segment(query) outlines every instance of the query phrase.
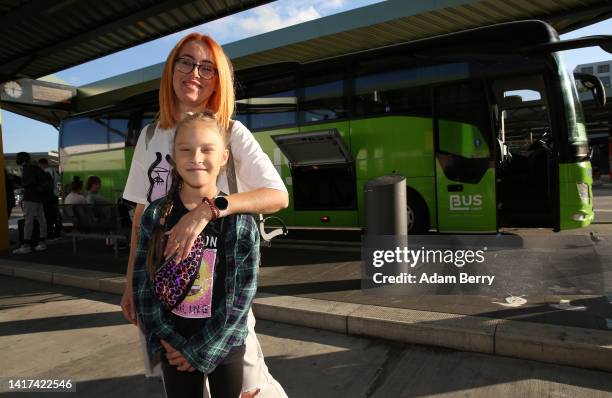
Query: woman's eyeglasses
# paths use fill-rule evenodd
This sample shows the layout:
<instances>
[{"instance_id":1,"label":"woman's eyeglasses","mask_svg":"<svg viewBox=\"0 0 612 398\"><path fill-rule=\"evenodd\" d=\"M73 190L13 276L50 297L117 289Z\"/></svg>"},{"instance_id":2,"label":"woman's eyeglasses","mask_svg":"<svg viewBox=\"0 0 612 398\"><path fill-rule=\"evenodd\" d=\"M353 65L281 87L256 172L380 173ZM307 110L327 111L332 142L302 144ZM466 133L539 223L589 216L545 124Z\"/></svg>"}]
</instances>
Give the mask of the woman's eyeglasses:
<instances>
[{"instance_id":1,"label":"woman's eyeglasses","mask_svg":"<svg viewBox=\"0 0 612 398\"><path fill-rule=\"evenodd\" d=\"M189 74L197 67L198 72L200 77L204 79L209 80L217 73L216 69L211 62L205 62L201 64L195 63L191 59L187 58L178 58L175 62L176 69L182 73Z\"/></svg>"}]
</instances>

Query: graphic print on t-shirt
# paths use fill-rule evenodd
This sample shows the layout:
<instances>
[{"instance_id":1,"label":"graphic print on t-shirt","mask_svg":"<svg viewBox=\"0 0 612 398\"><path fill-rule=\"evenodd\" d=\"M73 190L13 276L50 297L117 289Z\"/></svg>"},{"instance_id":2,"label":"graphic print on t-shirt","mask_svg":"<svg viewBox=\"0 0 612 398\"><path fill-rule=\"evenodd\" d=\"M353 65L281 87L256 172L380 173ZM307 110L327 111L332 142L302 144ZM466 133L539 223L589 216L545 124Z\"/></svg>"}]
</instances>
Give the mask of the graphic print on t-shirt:
<instances>
[{"instance_id":1,"label":"graphic print on t-shirt","mask_svg":"<svg viewBox=\"0 0 612 398\"><path fill-rule=\"evenodd\" d=\"M217 237L204 236L204 247L206 247L203 252L199 272L188 294L179 305L172 310L173 313L179 316L187 318L211 318L211 308L213 292L214 273L217 253L217 249L211 247L216 247Z\"/></svg>"},{"instance_id":2,"label":"graphic print on t-shirt","mask_svg":"<svg viewBox=\"0 0 612 398\"><path fill-rule=\"evenodd\" d=\"M172 167L172 161L169 154L162 156L161 152L156 152L156 158L150 166L148 170L149 188L147 195L148 202L150 203L162 197L166 196L167 192L170 188L172 181L171 173Z\"/></svg>"}]
</instances>

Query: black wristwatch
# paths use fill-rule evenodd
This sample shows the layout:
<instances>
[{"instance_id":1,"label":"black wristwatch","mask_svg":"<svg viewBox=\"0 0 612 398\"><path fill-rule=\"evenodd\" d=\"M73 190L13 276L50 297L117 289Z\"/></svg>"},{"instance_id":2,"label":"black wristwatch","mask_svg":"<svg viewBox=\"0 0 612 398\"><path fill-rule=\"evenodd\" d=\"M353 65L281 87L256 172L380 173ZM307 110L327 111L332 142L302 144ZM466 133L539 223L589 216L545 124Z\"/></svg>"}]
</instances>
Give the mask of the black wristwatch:
<instances>
[{"instance_id":1,"label":"black wristwatch","mask_svg":"<svg viewBox=\"0 0 612 398\"><path fill-rule=\"evenodd\" d=\"M228 200L223 196L217 196L214 200L214 205L221 211L223 211L227 209L228 207Z\"/></svg>"}]
</instances>

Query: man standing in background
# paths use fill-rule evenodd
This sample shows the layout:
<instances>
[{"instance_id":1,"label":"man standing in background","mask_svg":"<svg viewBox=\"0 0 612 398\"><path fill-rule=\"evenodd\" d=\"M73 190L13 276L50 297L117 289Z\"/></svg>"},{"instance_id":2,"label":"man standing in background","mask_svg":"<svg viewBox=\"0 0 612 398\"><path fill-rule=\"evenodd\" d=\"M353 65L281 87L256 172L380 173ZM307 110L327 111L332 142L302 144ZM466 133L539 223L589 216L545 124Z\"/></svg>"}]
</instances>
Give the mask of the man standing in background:
<instances>
[{"instance_id":1,"label":"man standing in background","mask_svg":"<svg viewBox=\"0 0 612 398\"><path fill-rule=\"evenodd\" d=\"M24 244L19 248L13 251L14 254L26 254L32 252L31 243L34 223L34 219L37 219L40 229L40 240L34 250L39 251L46 250L47 247L45 242L47 230L45 217L43 207L43 201L45 192L50 189L48 176L39 166L30 163L30 155L25 152L18 152L16 160L17 165L22 166L22 183L24 192L23 197L23 209L25 222L24 231Z\"/></svg>"},{"instance_id":2,"label":"man standing in background","mask_svg":"<svg viewBox=\"0 0 612 398\"><path fill-rule=\"evenodd\" d=\"M53 189L45 193L43 204L47 227L47 236L50 240L60 238L62 226L59 211L59 188L60 180L58 172L53 168L49 166L48 158L41 158L38 162L40 168L48 174L51 178L53 186Z\"/></svg>"}]
</instances>

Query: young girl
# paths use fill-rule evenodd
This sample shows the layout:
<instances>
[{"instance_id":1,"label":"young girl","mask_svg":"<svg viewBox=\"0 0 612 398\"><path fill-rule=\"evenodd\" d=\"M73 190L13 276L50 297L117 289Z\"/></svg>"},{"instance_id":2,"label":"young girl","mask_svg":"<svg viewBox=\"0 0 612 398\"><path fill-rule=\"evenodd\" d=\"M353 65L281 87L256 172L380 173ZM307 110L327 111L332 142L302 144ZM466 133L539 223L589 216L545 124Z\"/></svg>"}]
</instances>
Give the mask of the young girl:
<instances>
[{"instance_id":1,"label":"young girl","mask_svg":"<svg viewBox=\"0 0 612 398\"><path fill-rule=\"evenodd\" d=\"M171 188L167 196L150 203L142 217L133 276L134 299L140 324L146 336L147 348L150 356L161 355L166 397L202 397L205 379L208 377L212 397L239 397L241 393L244 351L247 332L247 316L256 291L256 276L259 259L259 235L252 215L237 214L211 220L200 235L201 247L194 246L192 258L201 258L193 284L179 303L168 309L168 302L158 296L160 289L173 287L159 285L159 280L155 276L165 262L174 260L163 258L166 234L182 216L203 202L213 205L212 199L221 194L217 189L216 180L222 166L226 164L229 155L227 134L219 125L212 113L202 112L187 116L177 126L173 148L174 169ZM185 267L186 262L180 262L178 267Z\"/></svg>"},{"instance_id":2,"label":"young girl","mask_svg":"<svg viewBox=\"0 0 612 398\"><path fill-rule=\"evenodd\" d=\"M224 209L220 211L219 217L240 213L269 214L287 207L289 202L287 190L275 167L246 126L239 121L230 119L235 108L234 82L231 62L219 44L210 37L193 31L179 40L168 55L161 77L159 89L159 121L152 124L154 133L151 138L148 125L143 128L138 139L125 188L123 198L136 204L133 217L129 256L126 273L127 281L121 303L123 314L128 321L136 325L136 309L133 301L132 280L140 222L143 212L151 202L166 195L171 185L170 163L175 127L190 112L212 111L223 128L228 130L238 191L234 193L224 170L220 174L216 185L226 193ZM246 342L246 350L243 362L243 382L241 398L288 398L282 387L269 372L255 330L256 319L250 310L247 324L249 332ZM189 211L174 226L167 238L166 255L176 254L181 257L186 256L196 238L202 232L212 216L209 205L202 203ZM158 376L162 369L146 354L144 363L146 376ZM139 333L140 340L144 342L145 336Z\"/></svg>"}]
</instances>

